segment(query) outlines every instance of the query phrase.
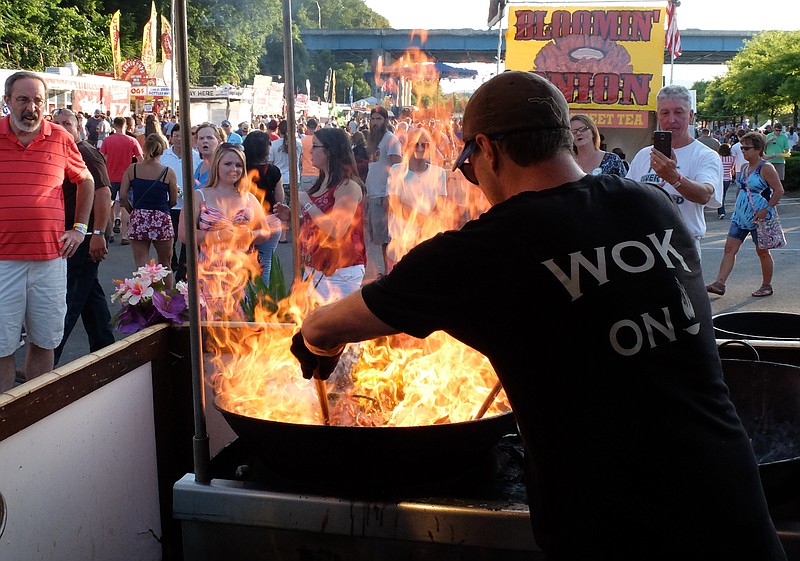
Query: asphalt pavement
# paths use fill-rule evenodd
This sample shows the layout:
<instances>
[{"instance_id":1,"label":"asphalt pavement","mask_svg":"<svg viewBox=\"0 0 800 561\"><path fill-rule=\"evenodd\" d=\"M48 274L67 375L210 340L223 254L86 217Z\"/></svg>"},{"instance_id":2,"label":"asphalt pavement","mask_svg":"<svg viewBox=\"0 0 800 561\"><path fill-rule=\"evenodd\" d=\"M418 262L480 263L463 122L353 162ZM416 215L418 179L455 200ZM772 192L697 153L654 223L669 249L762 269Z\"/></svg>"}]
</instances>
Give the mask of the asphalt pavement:
<instances>
[{"instance_id":1,"label":"asphalt pavement","mask_svg":"<svg viewBox=\"0 0 800 561\"><path fill-rule=\"evenodd\" d=\"M752 297L751 293L761 285L761 270L752 240L747 239L739 252L734 270L727 283L727 293L721 297L710 295L713 314L736 311L778 311L800 313L800 230L800 193L786 193L778 207L788 243L785 248L773 251L775 270L773 284L774 296L759 298ZM718 220L716 210L706 210L707 234L702 243L702 265L706 284L715 280L730 222L726 219ZM110 297L115 288L114 279L123 279L131 276L134 266L131 247L120 245L118 235L117 241L109 245L109 255L99 268L100 281L109 299L109 305L112 315L120 309L118 303L110 303ZM88 342L81 322L79 320L64 349L61 365L88 354ZM289 285L293 276L292 265L291 243L279 245L277 252L282 264ZM369 253L370 264L367 270L367 278L373 278L378 271L374 263L380 262L380 251L373 245ZM736 191L731 188L726 201L728 210L732 210ZM23 345L16 354L18 369L22 366L25 349ZM122 338L121 334L115 333L118 340ZM155 258L154 249L150 254Z\"/></svg>"}]
</instances>

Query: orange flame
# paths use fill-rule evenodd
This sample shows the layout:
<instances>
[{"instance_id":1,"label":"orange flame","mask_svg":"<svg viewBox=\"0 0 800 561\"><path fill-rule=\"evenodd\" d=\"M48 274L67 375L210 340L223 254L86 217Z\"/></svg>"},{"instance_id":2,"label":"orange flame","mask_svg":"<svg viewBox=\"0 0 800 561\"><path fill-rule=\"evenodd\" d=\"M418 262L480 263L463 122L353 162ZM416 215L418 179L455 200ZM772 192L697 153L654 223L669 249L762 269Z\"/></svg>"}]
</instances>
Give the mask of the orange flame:
<instances>
[{"instance_id":1,"label":"orange flame","mask_svg":"<svg viewBox=\"0 0 800 561\"><path fill-rule=\"evenodd\" d=\"M216 300L215 317L224 321L206 323L205 347L211 356L212 386L222 408L247 416L289 423L322 424L323 420L314 384L302 378L299 365L289 351L291 338L309 312L322 303L308 281L295 284L286 300L256 309L255 324L238 321L243 317L238 304L248 278L259 274L256 258L238 248L227 248L215 257L226 267L201 267L199 274L205 291L224 296ZM487 358L441 331L421 340L402 335L349 345L331 379L326 382L331 408L332 424L362 426L414 426L466 421L474 418L498 379ZM445 230L458 228L488 208L488 203L479 190L465 180L460 172L449 172L450 163L462 149L452 130L452 100L443 103L438 96L438 72L419 48L412 48L400 59L385 67L380 59L375 72L378 85L389 78L399 80L402 87L411 87L418 97L435 101L404 120L397 133L404 145L404 161L391 174L390 216L397 218L392 227L391 253L398 259L417 244ZM445 194L408 185L409 166L418 166L416 144L428 142L422 159L430 161L430 168L446 190ZM498 394L486 416L499 414L511 410L504 392Z\"/></svg>"}]
</instances>

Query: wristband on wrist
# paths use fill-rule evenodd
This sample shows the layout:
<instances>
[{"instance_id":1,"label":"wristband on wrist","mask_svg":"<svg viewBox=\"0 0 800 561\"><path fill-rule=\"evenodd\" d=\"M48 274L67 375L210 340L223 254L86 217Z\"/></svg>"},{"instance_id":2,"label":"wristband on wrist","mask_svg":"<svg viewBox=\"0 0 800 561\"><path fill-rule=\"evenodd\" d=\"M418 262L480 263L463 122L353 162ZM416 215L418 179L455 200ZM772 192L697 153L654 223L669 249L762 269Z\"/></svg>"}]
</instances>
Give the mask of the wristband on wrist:
<instances>
[{"instance_id":1,"label":"wristband on wrist","mask_svg":"<svg viewBox=\"0 0 800 561\"><path fill-rule=\"evenodd\" d=\"M332 349L323 349L316 347L312 345L303 337L303 341L310 352L316 355L326 357L333 357L339 355L344 349L345 345L341 345L336 347Z\"/></svg>"},{"instance_id":2,"label":"wristband on wrist","mask_svg":"<svg viewBox=\"0 0 800 561\"><path fill-rule=\"evenodd\" d=\"M683 175L679 175L679 177L677 181L673 183L670 183L671 186L676 189L681 186L683 181L685 181L685 179Z\"/></svg>"},{"instance_id":3,"label":"wristband on wrist","mask_svg":"<svg viewBox=\"0 0 800 561\"><path fill-rule=\"evenodd\" d=\"M94 235L104 235L105 233L104 231L100 230L93 230L92 233Z\"/></svg>"},{"instance_id":4,"label":"wristband on wrist","mask_svg":"<svg viewBox=\"0 0 800 561\"><path fill-rule=\"evenodd\" d=\"M73 226L73 229L81 233L82 234L86 235L88 231L88 226L85 224L76 222Z\"/></svg>"}]
</instances>

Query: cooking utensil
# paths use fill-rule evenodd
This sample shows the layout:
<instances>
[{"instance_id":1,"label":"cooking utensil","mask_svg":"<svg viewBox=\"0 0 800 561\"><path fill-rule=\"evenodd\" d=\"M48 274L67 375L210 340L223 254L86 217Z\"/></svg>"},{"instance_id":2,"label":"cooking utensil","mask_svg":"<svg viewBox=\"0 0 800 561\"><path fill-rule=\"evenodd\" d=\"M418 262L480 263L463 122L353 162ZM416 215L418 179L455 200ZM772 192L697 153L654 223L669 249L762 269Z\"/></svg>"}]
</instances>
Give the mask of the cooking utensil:
<instances>
[{"instance_id":1,"label":"cooking utensil","mask_svg":"<svg viewBox=\"0 0 800 561\"><path fill-rule=\"evenodd\" d=\"M492 404L502 388L502 384L499 379L493 387L490 392L485 399L476 415L475 414L474 420L478 420L482 418L488 410Z\"/></svg>"},{"instance_id":2,"label":"cooking utensil","mask_svg":"<svg viewBox=\"0 0 800 561\"><path fill-rule=\"evenodd\" d=\"M330 426L331 422L327 391L325 381L315 377L314 381L324 423L326 426Z\"/></svg>"}]
</instances>

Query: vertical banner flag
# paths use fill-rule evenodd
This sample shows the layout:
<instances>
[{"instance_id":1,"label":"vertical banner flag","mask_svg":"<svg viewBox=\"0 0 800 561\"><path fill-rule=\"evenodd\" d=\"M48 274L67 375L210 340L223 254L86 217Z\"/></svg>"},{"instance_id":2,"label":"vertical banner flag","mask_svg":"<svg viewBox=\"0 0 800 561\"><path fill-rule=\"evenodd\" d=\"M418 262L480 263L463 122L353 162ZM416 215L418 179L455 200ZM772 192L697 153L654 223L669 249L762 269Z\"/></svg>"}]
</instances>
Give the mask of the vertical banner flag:
<instances>
[{"instance_id":1,"label":"vertical banner flag","mask_svg":"<svg viewBox=\"0 0 800 561\"><path fill-rule=\"evenodd\" d=\"M566 7L524 6L510 5L506 39L506 68L533 72L551 81L564 95L572 111L581 112L591 110L636 112L627 116L637 121L626 126L647 126L647 111L656 109L656 96L662 81L665 39L664 29L665 7L570 6Z\"/></svg>"},{"instance_id":2,"label":"vertical banner flag","mask_svg":"<svg viewBox=\"0 0 800 561\"><path fill-rule=\"evenodd\" d=\"M157 25L157 14L154 0L151 5L151 13L150 18L146 23L144 27L141 59L149 76L154 74L156 63Z\"/></svg>"},{"instance_id":3,"label":"vertical banner flag","mask_svg":"<svg viewBox=\"0 0 800 561\"><path fill-rule=\"evenodd\" d=\"M326 73L325 82L324 80L323 101L326 102L330 102L331 98L331 88L332 72L333 74L332 68L329 67Z\"/></svg>"},{"instance_id":4,"label":"vertical banner flag","mask_svg":"<svg viewBox=\"0 0 800 561\"><path fill-rule=\"evenodd\" d=\"M352 107L353 101L353 90L354 82L351 82L351 85L349 89L349 105L351 105Z\"/></svg>"},{"instance_id":5,"label":"vertical banner flag","mask_svg":"<svg viewBox=\"0 0 800 561\"><path fill-rule=\"evenodd\" d=\"M171 61L172 59L173 46L172 31L171 25L168 19L162 14L161 17L161 48L162 62Z\"/></svg>"},{"instance_id":6,"label":"vertical banner flag","mask_svg":"<svg viewBox=\"0 0 800 561\"><path fill-rule=\"evenodd\" d=\"M120 79L122 75L122 68L120 37L120 10L117 10L112 17L110 25L110 36L112 56L113 74L115 79Z\"/></svg>"},{"instance_id":7,"label":"vertical banner flag","mask_svg":"<svg viewBox=\"0 0 800 561\"><path fill-rule=\"evenodd\" d=\"M337 104L336 103L336 80L335 71L332 71L331 82L331 98L330 103L333 105Z\"/></svg>"},{"instance_id":8,"label":"vertical banner flag","mask_svg":"<svg viewBox=\"0 0 800 561\"><path fill-rule=\"evenodd\" d=\"M672 59L678 58L682 53L682 48L680 36L676 19L676 8L681 2L670 0L667 5L667 20L666 43L666 47L670 54Z\"/></svg>"}]
</instances>

